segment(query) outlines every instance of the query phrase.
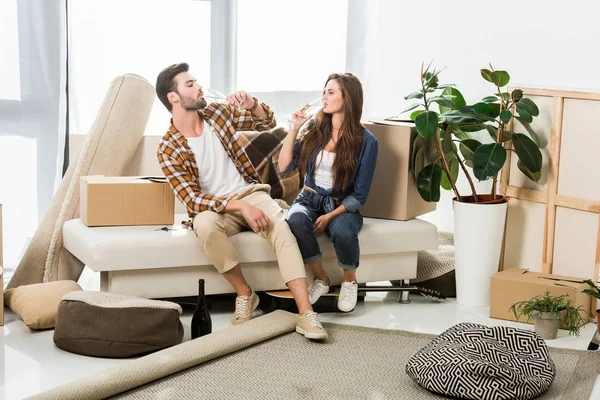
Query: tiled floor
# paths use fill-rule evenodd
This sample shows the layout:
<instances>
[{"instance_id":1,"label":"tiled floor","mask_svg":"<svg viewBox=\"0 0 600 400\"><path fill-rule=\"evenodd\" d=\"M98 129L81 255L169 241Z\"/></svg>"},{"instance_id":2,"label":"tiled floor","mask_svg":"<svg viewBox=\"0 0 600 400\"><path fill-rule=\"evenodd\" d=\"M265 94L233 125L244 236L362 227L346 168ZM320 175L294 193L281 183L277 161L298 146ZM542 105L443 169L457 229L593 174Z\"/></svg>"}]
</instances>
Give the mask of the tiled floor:
<instances>
[{"instance_id":1,"label":"tiled floor","mask_svg":"<svg viewBox=\"0 0 600 400\"><path fill-rule=\"evenodd\" d=\"M110 368L128 360L90 358L68 353L57 348L53 343L53 330L37 332L28 329L17 316L7 310L6 323L0 330L0 363L2 369L0 376L0 399L21 399ZM461 306L451 299L440 302L419 296L411 295L412 304L404 305L397 303L397 294L389 292L369 293L363 303L359 303L355 311L350 314L329 313L321 315L322 321L379 328L403 330L422 333L439 334L452 325L462 322L473 322L488 325L504 325L532 329L530 325L492 319L488 318L488 308L469 308ZM546 342L551 346L585 350L597 326L589 323L583 329L579 338L569 337L566 331L559 331L559 337L555 340ZM211 312L214 332L230 327L230 320L233 304L216 307ZM86 270L79 283L87 290L99 290L98 275ZM185 329L184 340L189 340L191 316L191 312L185 312L181 319ZM600 398L600 385L597 381L592 399Z\"/></svg>"}]
</instances>

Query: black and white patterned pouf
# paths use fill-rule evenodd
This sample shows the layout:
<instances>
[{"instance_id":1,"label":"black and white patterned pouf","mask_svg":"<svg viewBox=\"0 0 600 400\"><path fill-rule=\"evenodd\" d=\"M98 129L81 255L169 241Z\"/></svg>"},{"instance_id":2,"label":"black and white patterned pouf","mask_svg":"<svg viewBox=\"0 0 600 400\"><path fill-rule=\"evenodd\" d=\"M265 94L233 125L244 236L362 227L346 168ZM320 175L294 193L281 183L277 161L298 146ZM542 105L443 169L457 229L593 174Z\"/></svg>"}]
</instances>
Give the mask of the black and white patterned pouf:
<instances>
[{"instance_id":1,"label":"black and white patterned pouf","mask_svg":"<svg viewBox=\"0 0 600 400\"><path fill-rule=\"evenodd\" d=\"M496 400L513 399L531 399L538 396L549 388L555 376L555 367L550 357L544 340L533 332L507 327L491 327L469 323L461 323L450 328L443 333L413 356L406 365L406 371L411 378L428 390L444 395L464 399L492 399Z\"/></svg>"}]
</instances>

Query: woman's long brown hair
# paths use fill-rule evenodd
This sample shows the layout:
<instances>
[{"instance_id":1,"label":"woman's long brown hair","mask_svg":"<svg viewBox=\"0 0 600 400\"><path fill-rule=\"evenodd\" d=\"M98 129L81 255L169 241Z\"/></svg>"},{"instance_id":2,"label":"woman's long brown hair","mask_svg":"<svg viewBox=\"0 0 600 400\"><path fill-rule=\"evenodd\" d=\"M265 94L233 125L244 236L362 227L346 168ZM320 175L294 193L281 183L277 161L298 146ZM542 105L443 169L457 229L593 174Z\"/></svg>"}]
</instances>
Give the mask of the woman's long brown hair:
<instances>
[{"instance_id":1,"label":"woman's long brown hair","mask_svg":"<svg viewBox=\"0 0 600 400\"><path fill-rule=\"evenodd\" d=\"M340 87L343 100L343 121L341 127L341 135L335 145L336 156L332 167L334 180L334 188L338 191L344 190L353 176L357 166L359 153L362 146L362 133L364 128L360 122L362 114L363 100L362 86L358 78L349 73L338 74L334 73L329 76L324 86L331 80L336 80ZM326 114L321 109L315 116L314 123L310 124L302 137L302 150L299 163L300 173L304 176L307 171L310 158L313 153L326 145L331 135L332 127L332 114Z\"/></svg>"}]
</instances>

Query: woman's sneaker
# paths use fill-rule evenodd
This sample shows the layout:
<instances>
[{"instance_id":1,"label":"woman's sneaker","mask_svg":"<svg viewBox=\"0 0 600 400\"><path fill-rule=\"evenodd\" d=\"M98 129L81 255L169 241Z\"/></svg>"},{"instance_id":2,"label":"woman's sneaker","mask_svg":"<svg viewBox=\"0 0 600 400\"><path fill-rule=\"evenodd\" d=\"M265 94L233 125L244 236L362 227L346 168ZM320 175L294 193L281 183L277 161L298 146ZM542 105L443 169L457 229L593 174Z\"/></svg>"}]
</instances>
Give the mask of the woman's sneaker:
<instances>
[{"instance_id":1,"label":"woman's sneaker","mask_svg":"<svg viewBox=\"0 0 600 400\"><path fill-rule=\"evenodd\" d=\"M322 326L319 320L317 312L311 311L306 311L303 315L299 315L296 327L296 332L303 334L306 338L311 339L322 340L327 339L328 335L326 331Z\"/></svg>"},{"instance_id":2,"label":"woman's sneaker","mask_svg":"<svg viewBox=\"0 0 600 400\"><path fill-rule=\"evenodd\" d=\"M326 283L319 279L314 279L308 288L308 294L311 305L316 303L319 298L323 295L328 293L330 287Z\"/></svg>"},{"instance_id":3,"label":"woman's sneaker","mask_svg":"<svg viewBox=\"0 0 600 400\"><path fill-rule=\"evenodd\" d=\"M355 307L357 302L358 286L357 282L342 282L340 292L338 299L338 309L343 312L351 312Z\"/></svg>"}]
</instances>

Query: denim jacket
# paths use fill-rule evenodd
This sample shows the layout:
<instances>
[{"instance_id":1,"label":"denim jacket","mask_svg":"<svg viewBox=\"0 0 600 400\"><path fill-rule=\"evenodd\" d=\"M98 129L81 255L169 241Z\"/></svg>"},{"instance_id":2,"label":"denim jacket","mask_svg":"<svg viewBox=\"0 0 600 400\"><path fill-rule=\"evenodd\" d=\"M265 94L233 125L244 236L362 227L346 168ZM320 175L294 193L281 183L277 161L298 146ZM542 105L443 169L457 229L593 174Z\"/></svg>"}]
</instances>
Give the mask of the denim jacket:
<instances>
[{"instance_id":1,"label":"denim jacket","mask_svg":"<svg viewBox=\"0 0 600 400\"><path fill-rule=\"evenodd\" d=\"M332 212L335 208L333 197L344 198L341 202L349 212L354 212L358 211L360 207L366 203L367 198L371 185L376 163L378 152L378 140L365 128L362 134L362 145L358 159L358 165L347 187L341 191L337 191L333 188L329 189L324 189L316 185L314 178L314 172L316 156L321 152L322 148L320 148L311 155L308 164L307 172L305 178L305 185L316 192L323 198L323 208L327 213ZM288 172L298 167L302 145L300 139L296 139L294 146L292 160L284 172Z\"/></svg>"}]
</instances>

